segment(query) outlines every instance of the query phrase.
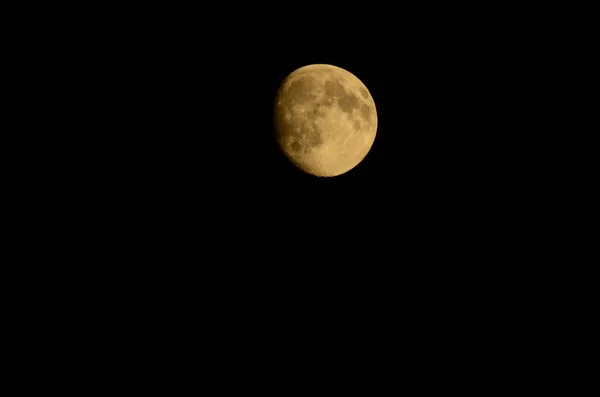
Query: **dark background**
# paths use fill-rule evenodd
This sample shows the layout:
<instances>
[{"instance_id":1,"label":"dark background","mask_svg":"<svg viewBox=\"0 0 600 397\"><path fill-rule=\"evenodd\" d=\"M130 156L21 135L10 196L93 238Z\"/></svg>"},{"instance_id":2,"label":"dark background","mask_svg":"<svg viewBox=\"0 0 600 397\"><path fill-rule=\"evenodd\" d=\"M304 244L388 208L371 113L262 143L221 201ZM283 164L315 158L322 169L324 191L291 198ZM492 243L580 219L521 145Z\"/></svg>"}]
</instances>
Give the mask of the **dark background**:
<instances>
[{"instance_id":1,"label":"dark background","mask_svg":"<svg viewBox=\"0 0 600 397\"><path fill-rule=\"evenodd\" d=\"M126 222L131 215L132 227L178 241L200 239L252 246L253 238L260 238L266 246L288 247L295 253L304 240L311 255L325 245L340 253L369 247L368 240L396 249L406 244L411 256L418 245L420 254L443 258L453 249L469 255L497 244L511 231L510 219L527 204L522 194L536 179L528 177L537 165L527 163L535 138L525 117L536 106L530 98L535 89L536 67L529 61L539 46L522 33L528 26L514 17L509 24L500 13L482 9L477 18L461 9L403 8L396 18L385 18L386 11L355 13L323 14L323 21L307 11L280 11L271 17L265 10L259 18L243 17L244 9L235 20L213 11L191 10L141 10L113 19L114 30L104 27L109 40L98 39L106 47L94 64L101 106L93 110L99 115L107 150L103 160L106 192ZM275 95L280 82L295 69L313 63L328 63L344 68L359 77L371 91L378 109L379 127L375 143L365 160L350 172L335 178L318 178L299 171L281 154L273 138L272 112ZM376 249L382 260L393 261L392 257Z\"/></svg>"},{"instance_id":2,"label":"dark background","mask_svg":"<svg viewBox=\"0 0 600 397\"><path fill-rule=\"evenodd\" d=\"M63 35L41 38L53 52L39 61L57 67L65 78L46 76L69 100L60 108L71 134L65 134L64 147L70 156L59 157L69 178L61 177L73 192L62 204L77 211L78 228L93 227L97 237L86 239L97 255L143 263L211 263L206 266L183 265L178 271L191 275L195 272L231 272L239 278L270 279L278 274L291 280L301 278L370 277L378 282L406 280L444 284L449 277L456 281L485 270L490 281L501 271L492 264L515 260L534 238L533 227L539 228L543 203L535 192L546 173L538 155L549 138L536 125L541 116L537 99L553 86L544 84L544 65L537 60L545 42L542 32L529 23L535 15L526 10L470 9L426 5L395 8L313 12L308 6L277 10L235 5L232 10L151 6L104 10L76 19L75 25L55 26ZM374 144L366 159L348 173L332 178L316 178L295 168L280 151L273 137L273 104L280 82L296 68L315 63L333 64L354 73L369 88L378 110L378 133Z\"/></svg>"},{"instance_id":3,"label":"dark background","mask_svg":"<svg viewBox=\"0 0 600 397\"><path fill-rule=\"evenodd\" d=\"M81 324L79 313L90 314L90 327L153 356L151 331L165 333L157 339L171 343L196 339L219 350L248 351L246 366L269 345L280 352L271 360L312 355L311 340L330 345L339 358L353 356L354 336L370 345L365 350L386 351L394 344L413 351L426 366L431 357L445 356L449 368L467 345L484 358L491 348L510 350L512 338L534 343L535 331L525 336L522 324L534 320L547 296L536 289L552 270L539 271L540 229L552 222L538 189L549 173L541 159L550 135L538 126L540 119L552 120L540 111L539 98L552 89L537 58L546 34L529 22L541 18L539 11L460 8L454 5L398 6L392 9L338 9L333 13L307 3L290 9L225 4L228 9L147 5L80 12L74 24L56 24L65 35L35 37L49 49L32 68L50 86L41 102L55 105L42 122L55 130L46 134L50 163L63 165L35 170L49 181L34 199L32 207L52 218L34 229L48 241L48 247L27 247L60 264L46 267L39 281L82 307L73 317ZM273 137L272 108L279 83L294 69L313 63L330 63L352 72L368 86L378 109L379 129L372 150L360 165L336 178L315 178L293 167L280 152ZM60 278L70 289L46 282L50 277Z\"/></svg>"}]
</instances>

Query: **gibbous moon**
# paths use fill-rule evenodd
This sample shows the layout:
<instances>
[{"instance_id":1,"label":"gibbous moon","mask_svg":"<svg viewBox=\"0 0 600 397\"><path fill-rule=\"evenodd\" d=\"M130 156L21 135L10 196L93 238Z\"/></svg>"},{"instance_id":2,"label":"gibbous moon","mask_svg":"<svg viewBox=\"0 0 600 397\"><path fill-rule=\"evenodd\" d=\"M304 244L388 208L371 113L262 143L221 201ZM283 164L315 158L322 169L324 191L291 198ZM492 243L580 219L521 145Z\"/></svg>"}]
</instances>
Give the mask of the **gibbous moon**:
<instances>
[{"instance_id":1,"label":"gibbous moon","mask_svg":"<svg viewBox=\"0 0 600 397\"><path fill-rule=\"evenodd\" d=\"M275 103L274 117L276 139L286 157L300 169L312 175L327 177L338 176L352 169L363 160L371 148L375 139L378 120L374 101L365 85L355 76L344 69L332 65L316 64L302 67L294 71L284 79L279 89Z\"/></svg>"}]
</instances>

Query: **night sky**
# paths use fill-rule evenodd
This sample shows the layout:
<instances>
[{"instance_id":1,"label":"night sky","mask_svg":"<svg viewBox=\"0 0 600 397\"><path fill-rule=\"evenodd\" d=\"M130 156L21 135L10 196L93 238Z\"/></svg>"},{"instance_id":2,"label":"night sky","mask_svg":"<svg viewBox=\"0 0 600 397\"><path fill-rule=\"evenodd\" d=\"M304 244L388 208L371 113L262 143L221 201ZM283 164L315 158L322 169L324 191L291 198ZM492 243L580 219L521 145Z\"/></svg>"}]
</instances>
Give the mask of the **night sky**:
<instances>
[{"instance_id":1,"label":"night sky","mask_svg":"<svg viewBox=\"0 0 600 397\"><path fill-rule=\"evenodd\" d=\"M247 368L255 367L255 357L266 357L283 372L285 359L305 356L310 369L332 345L349 358L357 345L386 354L394 344L401 347L386 359L362 361L362 365L405 356L407 348L428 365L442 355L451 369L470 343L475 353L496 359L487 349L513 347L506 335L521 338L524 324L547 297L539 294L529 306L522 303L541 274L527 263L539 263L538 230L553 222L537 189L548 178L547 165L540 160L546 131L539 129L536 96L545 88L535 56L540 47L537 33L528 34L525 12L503 13L497 9L460 9L455 5L394 5L390 10L346 7L327 14L320 4L259 5L251 3L227 4L220 12L201 4L184 7L148 3L130 10L109 11L77 46L66 51L73 56L65 70L74 76L76 108L63 108L76 128L63 147L79 161L63 160L67 172L59 175L47 170L52 186L39 197L56 197L76 220L67 223L60 209L48 207L59 221L45 225L76 260L75 270L64 273L84 290L91 291L102 307L114 302L106 317L122 314L114 336L124 341L121 322L140 323L130 340L142 340L158 330L165 332L140 347L150 356L157 341L214 346L221 360L232 361L225 350L248 349ZM285 77L299 67L320 63L336 65L356 75L370 91L378 111L378 131L371 151L357 167L338 177L320 178L299 171L280 151L273 135L273 108L277 89ZM520 323L504 333L502 316ZM54 230L67 226L75 237L65 237ZM264 347L270 347L280 355L268 358ZM62 179L67 187L65 195L55 180ZM191 352L188 344L172 351ZM476 356L471 362L487 371ZM42 252L51 261L63 258ZM327 349L310 352L322 343ZM96 313L85 306L81 313ZM77 294L67 300L82 301Z\"/></svg>"},{"instance_id":2,"label":"night sky","mask_svg":"<svg viewBox=\"0 0 600 397\"><path fill-rule=\"evenodd\" d=\"M182 202L200 212L201 202L210 202L225 217L249 216L254 219L260 213L270 217L323 221L330 209L344 213L341 217L377 218L387 222L397 218L399 223L442 222L440 218L472 217L474 211L486 210L488 203L496 202L503 176L511 169L511 156L518 155L515 131L505 114L521 110L505 99L511 83L507 64L503 67L485 40L459 33L448 34L441 28L416 34L405 27L387 33L337 42L326 35L278 37L269 33L238 33L220 42L199 33L179 42L174 38L156 47L155 42L142 54L147 67L134 77L138 96L146 106L134 105L143 126L130 134L140 139L130 141L145 164L138 170L145 173L144 183L161 190L160 195L174 194L167 202ZM279 150L273 138L273 104L279 83L298 67L316 63L333 64L354 73L368 87L375 101L378 113L378 131L374 145L365 160L348 173L332 178L319 178L306 174L293 166ZM511 155L501 152L511 146Z\"/></svg>"},{"instance_id":3,"label":"night sky","mask_svg":"<svg viewBox=\"0 0 600 397\"><path fill-rule=\"evenodd\" d=\"M106 167L114 172L110 191L122 197L124 213L131 214L140 230L156 239L164 237L183 244L206 240L207 250L227 241L226 255L248 251L248 258L268 251L267 257L313 257L325 247L329 254L374 261L390 261L402 258L451 258L458 252L471 257L496 249L520 214L532 183L534 170L526 160L533 140L523 132L532 126L519 120L527 110L534 86L520 83L534 80L535 68L528 63L530 44L512 35L518 20L509 31L502 27L501 18L485 12L475 19L458 10L406 9L397 20L386 20L381 13L363 15L365 31L346 30L332 22L330 29L319 29L319 21L310 18L248 19L240 25L207 13L203 22L177 11L172 18L143 22L118 39L107 66L114 83L112 115L119 114L109 134L115 142L110 153L117 158ZM273 106L277 90L284 77L299 67L318 63L334 64L353 73L369 88L378 110L378 131L373 147L365 159L351 171L334 178L317 178L296 168L281 153L273 136Z\"/></svg>"}]
</instances>

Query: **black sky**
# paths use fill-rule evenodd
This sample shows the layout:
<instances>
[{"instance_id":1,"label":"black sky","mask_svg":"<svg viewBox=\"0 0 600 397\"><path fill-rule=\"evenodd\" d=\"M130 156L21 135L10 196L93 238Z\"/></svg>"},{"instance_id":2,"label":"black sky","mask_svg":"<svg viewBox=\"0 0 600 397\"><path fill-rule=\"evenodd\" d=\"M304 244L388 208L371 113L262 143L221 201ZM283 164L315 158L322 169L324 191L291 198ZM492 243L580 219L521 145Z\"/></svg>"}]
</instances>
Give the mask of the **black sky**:
<instances>
[{"instance_id":1,"label":"black sky","mask_svg":"<svg viewBox=\"0 0 600 397\"><path fill-rule=\"evenodd\" d=\"M528 20L493 9L462 10L453 5L394 6L393 10L344 8L344 13L314 12L320 5L294 5L289 10L225 4L227 10L145 4L137 9L112 11L66 52L70 55L68 65L59 64L75 85L73 92L65 90L73 105L60 109L75 126L63 149L74 157L50 154L65 163L63 174L47 171L52 186L39 197L55 197L75 221L67 223L61 209L47 204L58 221L44 225L76 261L74 284L86 289L96 283L98 301L113 300L125 319L136 323L137 316L151 319L142 331L171 327L178 334L182 329L210 345L200 336L210 326L232 346L245 345L259 349L281 336L281 346L301 346L292 331L307 323L320 338L325 325L347 317L347 325L324 342L340 340L350 331L369 327L374 337L356 336L369 344L386 331L402 344L413 344L421 356L421 346L463 346L454 339L440 340L440 333L454 328L467 339L484 328L498 329L498 311L511 299L529 315L539 309L525 306L516 298L538 282L536 245L540 227L552 222L536 189L548 173L539 157L546 134L536 124L537 97L543 87L539 64L532 61L539 47L536 34L524 34ZM361 164L337 178L317 178L295 168L280 151L273 136L273 106L278 86L289 73L300 67L317 63L333 64L354 73L372 93L378 112L378 129L374 146ZM69 227L69 238L55 231ZM61 89L62 80L50 75L57 87ZM353 340L342 347L352 354ZM397 336L407 327L413 336ZM67 190L55 181L62 178Z\"/></svg>"},{"instance_id":2,"label":"black sky","mask_svg":"<svg viewBox=\"0 0 600 397\"><path fill-rule=\"evenodd\" d=\"M220 236L243 242L250 236L278 239L305 238L318 245L325 241L357 247L363 239L377 240L379 245L402 244L421 247L429 255L445 255L444 250L495 244L488 234L501 234L520 209L525 190L530 189L532 168L526 159L533 141L520 117L529 112L536 71L529 61L536 46L514 32L527 27L515 19L507 28L500 14L481 9L476 15L456 9L414 7L389 18L384 10L351 13L340 21L354 18L364 22L360 31L336 21L326 23L311 15L280 10L283 18L262 11L259 17L239 17L235 21L225 15L177 10L163 15L154 9L145 20L140 15L124 17L122 28L105 51L112 56L101 60L100 89L107 94L103 109L112 123L107 140L113 160L104 165L113 174L110 192L118 192L135 219L160 235L166 232L192 239L207 232L219 242ZM292 70L314 63L333 64L354 73L369 89L377 106L379 125L375 142L366 159L350 172L334 178L316 178L295 168L279 150L273 137L273 105L278 85ZM430 250L431 241L442 249Z\"/></svg>"},{"instance_id":3,"label":"black sky","mask_svg":"<svg viewBox=\"0 0 600 397\"><path fill-rule=\"evenodd\" d=\"M43 258L19 267L50 290L34 306L48 304L57 293L67 302L47 306L52 320L33 329L55 329L69 338L79 333L86 339L76 349L89 357L87 346L106 347L109 367L123 363L126 377L136 365L126 355L140 357L150 366L195 361L185 369L196 373L198 359L228 376L224 384L240 382L205 357L205 346L214 349L221 362L261 369L271 383L272 373L257 364L262 359L290 374L286 361L307 362L300 375L324 362L324 353L357 359L357 344L386 357L359 361L359 368L376 362L395 371L394 357L426 378L422 384L448 385L428 373L427 364L457 369L471 381L474 373L456 364L464 358L482 371L504 374L547 332L526 327L546 306L554 318L557 305L535 287L560 290L558 283L544 281L550 267L539 255L554 252L542 229L552 230L554 209L537 187L556 176L544 159L562 156L559 151L546 151L550 128L540 128L540 118L554 119L540 111L540 98L553 89L537 57L546 31L528 30L540 13L486 6L390 3L390 9L348 4L326 13L324 3L196 3L187 5L148 3L82 11L65 6L66 19L75 14L81 27L60 24L65 37L35 33L35 42L46 51L23 50L35 54L29 77L42 84L24 93L42 104L46 113L30 112L24 120L40 120L39 139L28 131L19 134L38 146L47 158L34 166L37 181L23 178L23 186L35 186L23 211L10 208L28 234L41 236L46 244L26 240L18 260L33 252ZM315 63L333 64L352 72L368 87L378 110L378 133L366 160L347 173L335 178L316 178L295 168L279 150L273 135L273 105L280 82L296 68ZM497 372L479 364L505 354L510 365ZM67 328L54 316L74 303L82 307L65 313L76 325ZM183 360L159 359L168 350L187 356ZM472 358L464 353L467 345L476 353ZM88 338L87 328L102 333ZM406 356L409 349L423 364ZM10 299L29 294L26 288Z\"/></svg>"}]
</instances>

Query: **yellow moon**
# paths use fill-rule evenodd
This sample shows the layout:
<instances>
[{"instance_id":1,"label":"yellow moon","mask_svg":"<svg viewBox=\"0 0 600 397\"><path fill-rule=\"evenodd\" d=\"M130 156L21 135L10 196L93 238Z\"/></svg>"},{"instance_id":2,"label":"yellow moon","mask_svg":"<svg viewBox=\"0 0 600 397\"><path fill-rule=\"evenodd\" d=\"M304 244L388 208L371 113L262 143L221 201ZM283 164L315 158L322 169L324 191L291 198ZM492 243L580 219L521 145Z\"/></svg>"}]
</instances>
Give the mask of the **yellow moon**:
<instances>
[{"instance_id":1,"label":"yellow moon","mask_svg":"<svg viewBox=\"0 0 600 397\"><path fill-rule=\"evenodd\" d=\"M276 98L274 114L275 134L278 144L288 159L300 169L315 176L330 177L344 174L359 164L369 152L375 140L378 120L374 101L367 88L356 76L341 68L332 65L316 64L302 67L294 71L281 82Z\"/></svg>"}]
</instances>

